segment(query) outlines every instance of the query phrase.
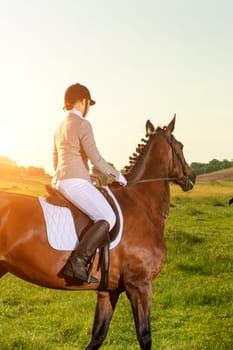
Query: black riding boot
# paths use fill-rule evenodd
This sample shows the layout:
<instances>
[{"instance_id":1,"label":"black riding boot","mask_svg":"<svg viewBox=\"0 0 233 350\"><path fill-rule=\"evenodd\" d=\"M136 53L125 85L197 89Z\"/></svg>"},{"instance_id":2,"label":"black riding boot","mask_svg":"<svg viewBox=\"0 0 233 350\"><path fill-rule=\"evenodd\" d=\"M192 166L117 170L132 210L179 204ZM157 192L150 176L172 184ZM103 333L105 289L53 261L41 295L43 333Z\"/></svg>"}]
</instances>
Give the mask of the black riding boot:
<instances>
[{"instance_id":1,"label":"black riding boot","mask_svg":"<svg viewBox=\"0 0 233 350\"><path fill-rule=\"evenodd\" d=\"M86 233L80 242L76 250L72 254L67 263L63 269L64 275L70 277L75 277L83 281L87 281L88 277L87 266L95 252L97 248L100 248L106 244L110 243L109 230L109 223L104 220L100 220L92 225ZM91 275L90 282L97 283L99 280L92 276Z\"/></svg>"}]
</instances>

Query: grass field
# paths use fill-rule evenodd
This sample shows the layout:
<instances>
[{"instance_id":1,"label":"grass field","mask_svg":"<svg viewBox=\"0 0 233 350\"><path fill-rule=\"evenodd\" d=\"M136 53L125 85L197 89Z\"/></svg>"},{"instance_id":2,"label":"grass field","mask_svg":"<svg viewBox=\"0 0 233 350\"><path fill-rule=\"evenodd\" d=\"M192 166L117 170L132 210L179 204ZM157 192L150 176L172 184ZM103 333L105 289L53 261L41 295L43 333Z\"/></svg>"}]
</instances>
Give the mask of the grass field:
<instances>
[{"instance_id":1,"label":"grass field","mask_svg":"<svg viewBox=\"0 0 233 350\"><path fill-rule=\"evenodd\" d=\"M167 259L161 274L153 283L153 299L151 316L153 349L162 350L233 350L233 206L228 206L228 201L233 195L233 180L199 183L192 192L184 193L176 186L171 186L172 197L170 214L165 233L168 251ZM95 292L73 292L55 291L35 286L25 282L11 275L5 275L0 282L0 350L20 349L31 350L63 350L84 349L90 335L95 305ZM127 298L122 294L113 318L107 338L102 349L111 350L132 350L139 349L135 334L133 319ZM39 195L44 193L43 184L49 181L47 177L41 178L30 178L21 182L13 181L0 181L0 188L4 188L9 190Z\"/></svg>"}]
</instances>

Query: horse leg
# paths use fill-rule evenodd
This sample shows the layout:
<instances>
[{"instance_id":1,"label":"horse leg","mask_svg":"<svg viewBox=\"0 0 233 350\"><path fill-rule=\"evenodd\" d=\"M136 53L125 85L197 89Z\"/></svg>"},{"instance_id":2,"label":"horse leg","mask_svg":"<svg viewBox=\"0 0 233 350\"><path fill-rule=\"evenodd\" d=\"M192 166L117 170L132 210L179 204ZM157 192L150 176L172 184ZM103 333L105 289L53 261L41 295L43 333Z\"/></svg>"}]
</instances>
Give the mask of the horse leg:
<instances>
[{"instance_id":1,"label":"horse leg","mask_svg":"<svg viewBox=\"0 0 233 350\"><path fill-rule=\"evenodd\" d=\"M146 283L142 282L136 286L131 284L126 287L126 292L131 304L136 328L138 342L139 342L141 350L151 350L152 343L151 339L150 318L150 307L151 303L152 287L151 282Z\"/></svg>"},{"instance_id":2,"label":"horse leg","mask_svg":"<svg viewBox=\"0 0 233 350\"><path fill-rule=\"evenodd\" d=\"M116 291L98 292L97 297L97 301L96 305L95 316L92 331L91 341L85 350L94 350L99 349L103 342L106 337L112 316L119 297L120 293Z\"/></svg>"}]
</instances>

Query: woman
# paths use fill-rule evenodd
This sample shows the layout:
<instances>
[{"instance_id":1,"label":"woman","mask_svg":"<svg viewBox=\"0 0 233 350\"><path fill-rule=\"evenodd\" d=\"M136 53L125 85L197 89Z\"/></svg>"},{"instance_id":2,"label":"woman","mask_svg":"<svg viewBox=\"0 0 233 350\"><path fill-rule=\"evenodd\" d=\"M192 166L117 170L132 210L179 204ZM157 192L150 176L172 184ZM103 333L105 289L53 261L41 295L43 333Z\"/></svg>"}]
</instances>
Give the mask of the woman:
<instances>
[{"instance_id":1,"label":"woman","mask_svg":"<svg viewBox=\"0 0 233 350\"><path fill-rule=\"evenodd\" d=\"M55 175L51 184L69 200L86 214L93 220L93 224L88 230L76 249L69 259L63 270L65 275L71 277L75 277L86 282L88 277L87 266L96 250L98 248L110 242L109 232L113 227L116 220L115 215L111 207L105 198L96 188L91 181L88 165L88 159L101 172L116 181L125 186L127 182L123 175L105 161L100 154L96 146L92 129L90 122L86 120L89 108L96 103L91 97L89 90L84 86L78 83L68 87L65 93L64 100L64 108L68 113L66 119L61 123L56 131L54 138L54 150L53 154ZM91 275L90 282L98 282L98 280Z\"/></svg>"}]
</instances>

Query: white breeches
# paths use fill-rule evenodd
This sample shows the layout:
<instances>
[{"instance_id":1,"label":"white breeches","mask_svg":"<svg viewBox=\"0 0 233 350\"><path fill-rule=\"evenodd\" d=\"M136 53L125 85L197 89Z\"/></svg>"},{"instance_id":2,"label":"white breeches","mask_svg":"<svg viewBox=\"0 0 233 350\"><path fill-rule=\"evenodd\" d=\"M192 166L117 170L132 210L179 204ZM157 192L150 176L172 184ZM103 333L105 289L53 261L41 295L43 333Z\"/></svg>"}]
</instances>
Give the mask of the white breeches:
<instances>
[{"instance_id":1,"label":"white breeches","mask_svg":"<svg viewBox=\"0 0 233 350\"><path fill-rule=\"evenodd\" d=\"M110 224L110 231L115 224L116 220L115 214L113 210L106 199L94 185L86 180L74 178L70 179L58 180L54 187L60 192L78 208L91 218L90 219L96 222L100 220L105 220Z\"/></svg>"}]
</instances>

